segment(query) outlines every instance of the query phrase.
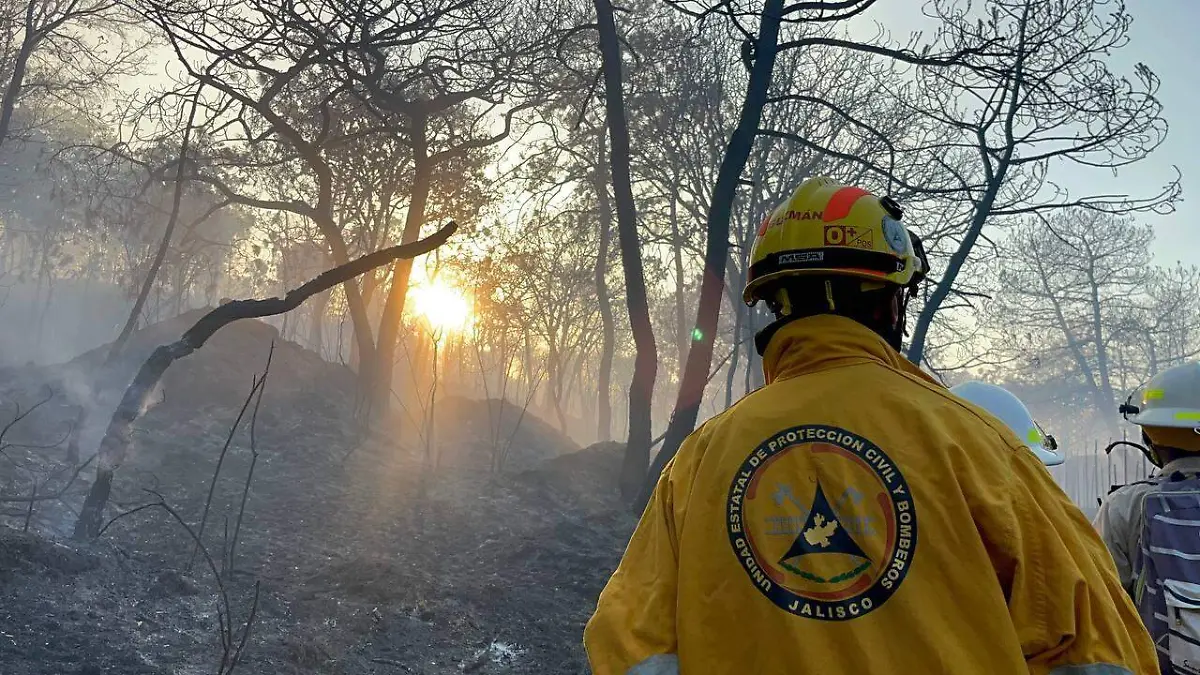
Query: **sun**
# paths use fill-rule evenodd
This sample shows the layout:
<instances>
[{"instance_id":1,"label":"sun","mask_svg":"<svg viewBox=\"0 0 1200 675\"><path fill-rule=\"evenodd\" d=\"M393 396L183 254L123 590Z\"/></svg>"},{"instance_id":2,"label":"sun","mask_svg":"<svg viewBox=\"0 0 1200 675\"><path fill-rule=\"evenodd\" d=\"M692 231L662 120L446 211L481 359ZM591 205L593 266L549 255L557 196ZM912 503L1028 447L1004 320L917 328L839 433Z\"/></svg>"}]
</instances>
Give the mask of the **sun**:
<instances>
[{"instance_id":1,"label":"sun","mask_svg":"<svg viewBox=\"0 0 1200 675\"><path fill-rule=\"evenodd\" d=\"M467 327L470 316L470 305L463 291L439 279L433 279L412 287L409 291L413 314L422 317L433 330L446 332L461 331Z\"/></svg>"}]
</instances>

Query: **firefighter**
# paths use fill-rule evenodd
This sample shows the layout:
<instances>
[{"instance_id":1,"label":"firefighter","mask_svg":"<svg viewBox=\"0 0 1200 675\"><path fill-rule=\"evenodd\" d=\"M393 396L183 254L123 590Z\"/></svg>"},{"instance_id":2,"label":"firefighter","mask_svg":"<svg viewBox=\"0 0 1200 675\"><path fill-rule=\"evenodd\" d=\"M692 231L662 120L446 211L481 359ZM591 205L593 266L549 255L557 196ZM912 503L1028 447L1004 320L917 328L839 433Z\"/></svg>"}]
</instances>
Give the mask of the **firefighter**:
<instances>
[{"instance_id":1,"label":"firefighter","mask_svg":"<svg viewBox=\"0 0 1200 675\"><path fill-rule=\"evenodd\" d=\"M1122 585L1132 595L1158 649L1162 673L1200 673L1200 536L1200 410L1200 363L1186 363L1158 373L1119 409L1127 420L1141 427L1144 453L1158 471L1153 477L1115 489L1102 503L1094 523L1114 558Z\"/></svg>"},{"instance_id":2,"label":"firefighter","mask_svg":"<svg viewBox=\"0 0 1200 675\"><path fill-rule=\"evenodd\" d=\"M763 221L753 244L745 302L765 301L777 318L756 337L767 384L695 430L661 474L649 504L584 633L588 659L596 675L696 675L802 673L833 675L937 673L1092 675L1145 674L1155 669L1154 649L1099 537L1020 439L1000 422L953 396L899 354L907 305L927 269L920 243L901 223L901 209L890 199L822 177L807 180Z\"/></svg>"},{"instance_id":3,"label":"firefighter","mask_svg":"<svg viewBox=\"0 0 1200 675\"><path fill-rule=\"evenodd\" d=\"M1057 451L1057 443L1053 436L1047 434L1033 418L1022 401L1016 396L1003 387L978 381L968 381L950 388L950 392L988 412L1004 423L1046 466L1056 466L1064 463L1065 457Z\"/></svg>"}]
</instances>

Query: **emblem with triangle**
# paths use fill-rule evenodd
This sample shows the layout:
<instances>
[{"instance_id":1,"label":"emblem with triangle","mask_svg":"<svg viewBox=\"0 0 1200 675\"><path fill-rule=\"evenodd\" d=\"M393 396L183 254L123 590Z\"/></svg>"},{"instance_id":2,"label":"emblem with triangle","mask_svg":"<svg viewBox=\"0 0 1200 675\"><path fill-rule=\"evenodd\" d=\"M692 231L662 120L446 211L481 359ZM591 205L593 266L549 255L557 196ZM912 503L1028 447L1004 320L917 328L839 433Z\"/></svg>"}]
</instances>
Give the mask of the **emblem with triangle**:
<instances>
[{"instance_id":1,"label":"emblem with triangle","mask_svg":"<svg viewBox=\"0 0 1200 675\"><path fill-rule=\"evenodd\" d=\"M870 559L841 524L826 497L819 482L816 489L812 506L804 525L791 547L780 559L780 563L801 556L820 553L836 553L854 556L868 560Z\"/></svg>"}]
</instances>

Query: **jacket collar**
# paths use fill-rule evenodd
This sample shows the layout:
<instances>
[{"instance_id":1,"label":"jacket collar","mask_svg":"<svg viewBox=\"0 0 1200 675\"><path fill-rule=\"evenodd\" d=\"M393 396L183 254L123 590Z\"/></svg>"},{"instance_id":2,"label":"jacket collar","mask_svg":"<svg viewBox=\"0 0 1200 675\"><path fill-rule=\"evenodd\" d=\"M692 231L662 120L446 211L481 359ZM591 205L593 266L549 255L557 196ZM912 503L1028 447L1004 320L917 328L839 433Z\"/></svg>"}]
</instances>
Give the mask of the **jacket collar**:
<instances>
[{"instance_id":1,"label":"jacket collar","mask_svg":"<svg viewBox=\"0 0 1200 675\"><path fill-rule=\"evenodd\" d=\"M942 385L898 353L878 334L854 320L836 315L818 315L795 320L781 327L772 338L763 355L764 376L767 384L828 368L855 362L877 362L891 369L915 376L941 387Z\"/></svg>"},{"instance_id":2,"label":"jacket collar","mask_svg":"<svg viewBox=\"0 0 1200 675\"><path fill-rule=\"evenodd\" d=\"M1184 456L1167 463L1161 468L1160 475L1167 476L1176 471L1187 474L1200 473L1200 456Z\"/></svg>"}]
</instances>

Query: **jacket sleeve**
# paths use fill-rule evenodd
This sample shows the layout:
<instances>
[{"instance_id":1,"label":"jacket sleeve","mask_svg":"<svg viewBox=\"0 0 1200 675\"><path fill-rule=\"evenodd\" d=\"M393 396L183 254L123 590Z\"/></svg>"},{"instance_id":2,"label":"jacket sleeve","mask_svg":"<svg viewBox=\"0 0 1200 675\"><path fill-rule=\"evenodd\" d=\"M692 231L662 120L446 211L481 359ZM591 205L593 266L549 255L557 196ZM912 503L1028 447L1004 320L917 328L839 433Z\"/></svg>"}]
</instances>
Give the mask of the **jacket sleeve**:
<instances>
[{"instance_id":1,"label":"jacket sleeve","mask_svg":"<svg viewBox=\"0 0 1200 675\"><path fill-rule=\"evenodd\" d=\"M1094 526L1112 556L1122 586L1132 596L1134 588L1134 581L1131 552L1126 550L1129 538L1130 522L1132 515L1131 501L1126 494L1119 491L1111 494L1102 503L1094 520Z\"/></svg>"},{"instance_id":2,"label":"jacket sleeve","mask_svg":"<svg viewBox=\"0 0 1200 675\"><path fill-rule=\"evenodd\" d=\"M598 605L585 630L584 641L592 671L596 675L677 675L678 669L676 631L677 541L670 476L674 467L673 461L664 470L618 567L599 597Z\"/></svg>"},{"instance_id":3,"label":"jacket sleeve","mask_svg":"<svg viewBox=\"0 0 1200 675\"><path fill-rule=\"evenodd\" d=\"M1020 451L1012 452L1012 474L1006 485L1012 528L1010 541L994 548L998 575L1009 597L1010 616L1018 633L1031 675L1138 675L1158 672L1157 657L1149 635L1119 581L1109 552L1085 516L1067 497L1032 453Z\"/></svg>"}]
</instances>

